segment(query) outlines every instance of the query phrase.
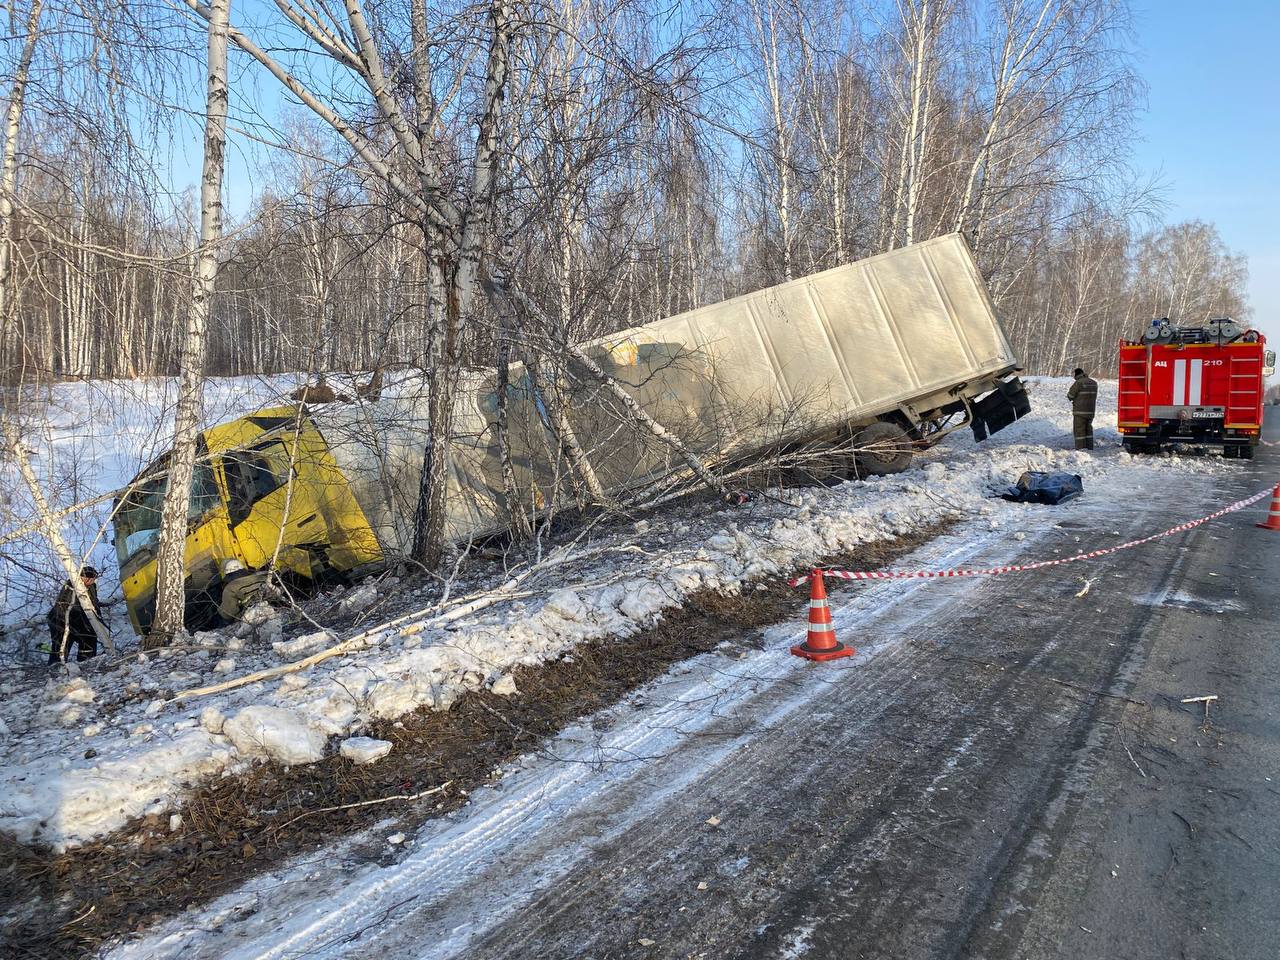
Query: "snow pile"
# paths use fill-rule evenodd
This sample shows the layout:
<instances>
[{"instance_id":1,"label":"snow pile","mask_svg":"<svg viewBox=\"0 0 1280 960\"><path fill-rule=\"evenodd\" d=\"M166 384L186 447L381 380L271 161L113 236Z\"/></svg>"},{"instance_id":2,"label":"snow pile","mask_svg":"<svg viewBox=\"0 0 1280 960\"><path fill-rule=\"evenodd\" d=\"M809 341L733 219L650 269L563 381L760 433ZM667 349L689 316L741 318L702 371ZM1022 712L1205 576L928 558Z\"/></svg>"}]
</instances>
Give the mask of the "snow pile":
<instances>
[{"instance_id":1,"label":"snow pile","mask_svg":"<svg viewBox=\"0 0 1280 960\"><path fill-rule=\"evenodd\" d=\"M584 641L631 636L698 589L738 590L746 580L775 576L859 544L886 540L949 517L1014 538L1023 530L1050 526L1072 509L1008 504L990 497L990 488L1009 484L1025 469L1064 470L1084 476L1086 497L1176 482L1190 472L1231 472L1234 466L1216 457L1133 459L1119 449L1113 416L1098 417L1098 451L1069 450L1071 418L1064 380L1040 380L1033 385L1034 414L980 445L957 432L903 475L820 488L782 491L743 507L709 511L705 504L673 505L637 525L617 528L548 556L536 575L469 614L450 618L439 611L383 628L366 629L352 648L305 671L190 700L173 697L182 690L282 665L341 639L323 631L292 639L247 637L233 659L207 646L88 667L82 685L0 685L0 719L12 732L0 742L0 826L21 838L70 846L122 826L130 817L173 809L188 786L258 759L299 765L322 759L331 736L344 740L343 754L373 720L396 718L421 707L444 710L466 692L488 688L498 695L516 695L512 669L555 659ZM367 583L346 595L350 610L366 610L378 600L414 603L411 592ZM1103 384L1102 410L1114 409L1114 384ZM96 726L91 757L84 748L86 723ZM214 645L241 642L210 636Z\"/></svg>"},{"instance_id":2,"label":"snow pile","mask_svg":"<svg viewBox=\"0 0 1280 960\"><path fill-rule=\"evenodd\" d=\"M304 718L291 710L272 706L249 706L224 722L222 731L243 757L265 757L287 765L299 765L316 762L323 758L328 735L309 724Z\"/></svg>"},{"instance_id":3,"label":"snow pile","mask_svg":"<svg viewBox=\"0 0 1280 960\"><path fill-rule=\"evenodd\" d=\"M352 737L342 742L339 751L340 755L351 760L357 764L366 764L374 762L389 754L393 745L388 741L365 737Z\"/></svg>"}]
</instances>

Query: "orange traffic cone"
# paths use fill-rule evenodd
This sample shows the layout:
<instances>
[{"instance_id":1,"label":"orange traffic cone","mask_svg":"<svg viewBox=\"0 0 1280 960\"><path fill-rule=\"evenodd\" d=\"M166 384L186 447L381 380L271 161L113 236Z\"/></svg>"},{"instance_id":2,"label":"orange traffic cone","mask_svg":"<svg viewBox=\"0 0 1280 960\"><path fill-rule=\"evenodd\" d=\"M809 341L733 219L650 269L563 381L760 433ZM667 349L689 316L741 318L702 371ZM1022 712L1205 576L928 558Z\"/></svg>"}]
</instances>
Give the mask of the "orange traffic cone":
<instances>
[{"instance_id":1,"label":"orange traffic cone","mask_svg":"<svg viewBox=\"0 0 1280 960\"><path fill-rule=\"evenodd\" d=\"M815 661L825 661L854 655L856 650L837 641L833 627L825 589L822 569L813 570L809 608L809 627L806 642L790 648L791 654Z\"/></svg>"},{"instance_id":2,"label":"orange traffic cone","mask_svg":"<svg viewBox=\"0 0 1280 960\"><path fill-rule=\"evenodd\" d=\"M1257 524L1258 528L1280 531L1280 483L1278 483L1274 491L1269 513L1266 522Z\"/></svg>"}]
</instances>

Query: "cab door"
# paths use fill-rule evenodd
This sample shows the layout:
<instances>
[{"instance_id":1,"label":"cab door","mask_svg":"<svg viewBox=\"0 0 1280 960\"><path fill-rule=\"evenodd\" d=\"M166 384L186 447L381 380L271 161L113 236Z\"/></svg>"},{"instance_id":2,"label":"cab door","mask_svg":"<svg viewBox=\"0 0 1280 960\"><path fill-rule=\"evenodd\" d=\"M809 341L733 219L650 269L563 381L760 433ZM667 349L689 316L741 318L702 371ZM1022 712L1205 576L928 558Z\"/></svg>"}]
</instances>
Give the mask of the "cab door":
<instances>
[{"instance_id":1,"label":"cab door","mask_svg":"<svg viewBox=\"0 0 1280 960\"><path fill-rule=\"evenodd\" d=\"M262 441L244 449L226 451L220 459L228 496L229 522L246 564L255 569L265 567L280 548L276 565L308 578L313 576L312 553L306 549L308 544L322 543L326 536L326 526L320 514L317 493L310 484L300 479L299 460L304 454L303 444L290 435Z\"/></svg>"}]
</instances>

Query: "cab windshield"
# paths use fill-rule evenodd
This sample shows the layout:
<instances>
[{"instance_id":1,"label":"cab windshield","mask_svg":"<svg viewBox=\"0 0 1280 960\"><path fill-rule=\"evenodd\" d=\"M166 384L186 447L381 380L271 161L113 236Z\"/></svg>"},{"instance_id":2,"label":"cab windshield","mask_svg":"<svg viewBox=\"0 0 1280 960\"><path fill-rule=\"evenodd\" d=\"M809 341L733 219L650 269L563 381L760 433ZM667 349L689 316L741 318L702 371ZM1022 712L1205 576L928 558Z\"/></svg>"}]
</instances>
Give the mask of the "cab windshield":
<instances>
[{"instance_id":1,"label":"cab windshield","mask_svg":"<svg viewBox=\"0 0 1280 960\"><path fill-rule=\"evenodd\" d=\"M115 543L119 563L122 568L134 557L144 552L154 553L159 536L163 502L167 486L167 473L141 484L129 493L115 515ZM211 467L206 463L197 463L194 470L192 492L188 510L188 519L197 519L220 504L221 500Z\"/></svg>"}]
</instances>

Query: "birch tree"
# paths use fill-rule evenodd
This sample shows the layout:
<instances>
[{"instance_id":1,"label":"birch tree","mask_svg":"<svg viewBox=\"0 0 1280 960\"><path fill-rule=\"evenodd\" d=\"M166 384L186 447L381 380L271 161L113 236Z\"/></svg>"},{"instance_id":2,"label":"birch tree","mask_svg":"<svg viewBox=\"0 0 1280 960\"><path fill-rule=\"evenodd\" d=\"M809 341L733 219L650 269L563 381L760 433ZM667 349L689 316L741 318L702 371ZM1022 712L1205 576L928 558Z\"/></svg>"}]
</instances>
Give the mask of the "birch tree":
<instances>
[{"instance_id":1,"label":"birch tree","mask_svg":"<svg viewBox=\"0 0 1280 960\"><path fill-rule=\"evenodd\" d=\"M0 342L8 344L14 341L13 317L16 306L16 297L13 288L14 260L14 199L17 187L18 164L17 159L18 143L22 131L25 100L31 65L40 32L43 0L32 0L25 23L25 33L9 91L3 136L3 153L0 159ZM11 9L16 13L16 4Z\"/></svg>"},{"instance_id":2,"label":"birch tree","mask_svg":"<svg viewBox=\"0 0 1280 960\"><path fill-rule=\"evenodd\" d=\"M164 642L184 630L185 598L185 548L194 468L200 431L203 381L210 318L217 275L222 219L222 195L228 102L227 55L230 0L213 0L208 21L208 74L202 174L199 245L195 253L191 297L180 347L174 445L167 464L168 480L162 508L160 540L156 564L156 611L150 634L151 642Z\"/></svg>"}]
</instances>

